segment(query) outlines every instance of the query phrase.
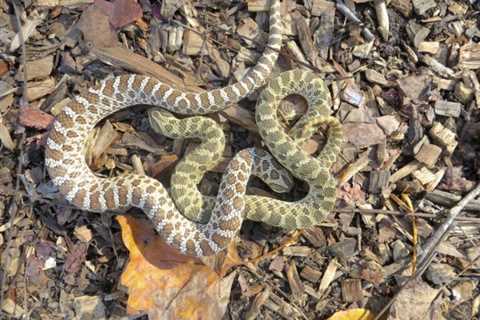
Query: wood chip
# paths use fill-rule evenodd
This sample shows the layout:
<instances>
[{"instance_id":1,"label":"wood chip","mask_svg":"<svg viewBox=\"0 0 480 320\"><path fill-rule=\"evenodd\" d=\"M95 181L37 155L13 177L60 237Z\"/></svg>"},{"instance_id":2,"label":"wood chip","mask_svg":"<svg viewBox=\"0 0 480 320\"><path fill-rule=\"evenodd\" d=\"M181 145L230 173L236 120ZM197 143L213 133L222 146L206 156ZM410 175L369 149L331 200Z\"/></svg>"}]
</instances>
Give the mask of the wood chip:
<instances>
[{"instance_id":1,"label":"wood chip","mask_svg":"<svg viewBox=\"0 0 480 320\"><path fill-rule=\"evenodd\" d=\"M390 176L390 172L386 170L374 171L373 169L370 173L369 184L369 192L376 194L380 193L381 192L387 187L389 180Z\"/></svg>"},{"instance_id":2,"label":"wood chip","mask_svg":"<svg viewBox=\"0 0 480 320\"><path fill-rule=\"evenodd\" d=\"M287 273L287 277L290 289L292 292L293 297L297 300L300 300L302 296L305 292L304 286L299 276L294 260L291 260L290 263Z\"/></svg>"},{"instance_id":3,"label":"wood chip","mask_svg":"<svg viewBox=\"0 0 480 320\"><path fill-rule=\"evenodd\" d=\"M252 303L252 304L247 312L246 311L245 318L247 320L252 320L257 319L257 317L260 313L261 307L266 303L270 296L271 292L271 291L268 287L256 296Z\"/></svg>"},{"instance_id":4,"label":"wood chip","mask_svg":"<svg viewBox=\"0 0 480 320\"><path fill-rule=\"evenodd\" d=\"M247 1L248 11L253 12L269 11L269 0L249 0Z\"/></svg>"},{"instance_id":5,"label":"wood chip","mask_svg":"<svg viewBox=\"0 0 480 320\"><path fill-rule=\"evenodd\" d=\"M433 144L428 143L424 143L417 154L415 155L415 159L425 164L429 167L433 167L439 158L441 154L442 150L441 148Z\"/></svg>"},{"instance_id":6,"label":"wood chip","mask_svg":"<svg viewBox=\"0 0 480 320\"><path fill-rule=\"evenodd\" d=\"M436 41L423 41L418 44L417 48L419 52L434 54L437 54L440 49L440 43Z\"/></svg>"},{"instance_id":7,"label":"wood chip","mask_svg":"<svg viewBox=\"0 0 480 320\"><path fill-rule=\"evenodd\" d=\"M53 123L54 119L51 115L46 113L41 110L31 107L24 107L20 109L19 119L19 123L24 126L27 127L41 129L46 129Z\"/></svg>"},{"instance_id":8,"label":"wood chip","mask_svg":"<svg viewBox=\"0 0 480 320\"><path fill-rule=\"evenodd\" d=\"M93 143L93 147L91 151L91 156L93 160L100 158L101 155L106 152L106 151L114 142L120 138L119 134L113 127L110 121L107 120L102 127L97 135L95 142Z\"/></svg>"},{"instance_id":9,"label":"wood chip","mask_svg":"<svg viewBox=\"0 0 480 320\"><path fill-rule=\"evenodd\" d=\"M459 60L459 65L464 68L469 69L476 70L480 68L480 44L478 43L471 42L461 47L460 51Z\"/></svg>"},{"instance_id":10,"label":"wood chip","mask_svg":"<svg viewBox=\"0 0 480 320\"><path fill-rule=\"evenodd\" d=\"M313 283L317 283L322 275L322 272L319 271L309 266L305 266L302 270L300 274L301 277Z\"/></svg>"},{"instance_id":11,"label":"wood chip","mask_svg":"<svg viewBox=\"0 0 480 320\"><path fill-rule=\"evenodd\" d=\"M335 15L336 7L334 3L329 1L323 0L314 0L312 3L312 7L311 11L313 16L321 16L320 25L314 33L314 41L319 49L321 57L326 60L328 59L328 55L329 49L334 40L335 20Z\"/></svg>"},{"instance_id":12,"label":"wood chip","mask_svg":"<svg viewBox=\"0 0 480 320\"><path fill-rule=\"evenodd\" d=\"M404 94L414 100L419 100L425 98L421 95L424 94L427 88L431 85L432 79L429 75L412 75L401 79L397 81L400 88Z\"/></svg>"},{"instance_id":13,"label":"wood chip","mask_svg":"<svg viewBox=\"0 0 480 320\"><path fill-rule=\"evenodd\" d=\"M75 234L76 238L83 242L89 242L93 237L92 232L88 226L84 225L76 227L75 226L74 232L74 236Z\"/></svg>"},{"instance_id":14,"label":"wood chip","mask_svg":"<svg viewBox=\"0 0 480 320\"><path fill-rule=\"evenodd\" d=\"M460 116L461 112L462 105L460 103L456 102L447 101L443 100L440 100L435 103L435 113L442 116L453 117L457 118Z\"/></svg>"},{"instance_id":15,"label":"wood chip","mask_svg":"<svg viewBox=\"0 0 480 320\"><path fill-rule=\"evenodd\" d=\"M27 62L26 67L27 65L27 80L30 81L34 79L38 79L43 78L50 76L51 73L53 69L54 58L53 55L51 55L40 59Z\"/></svg>"},{"instance_id":16,"label":"wood chip","mask_svg":"<svg viewBox=\"0 0 480 320\"><path fill-rule=\"evenodd\" d=\"M167 154L169 155L165 155L161 156L160 160L155 163L151 166L149 168L148 172L149 176L155 177L159 177L164 171L173 167L176 163L178 160L178 156L174 154Z\"/></svg>"},{"instance_id":17,"label":"wood chip","mask_svg":"<svg viewBox=\"0 0 480 320\"><path fill-rule=\"evenodd\" d=\"M413 6L411 0L392 0L390 3L391 6L402 14L403 16L408 17L411 15L413 8Z\"/></svg>"},{"instance_id":18,"label":"wood chip","mask_svg":"<svg viewBox=\"0 0 480 320\"><path fill-rule=\"evenodd\" d=\"M390 183L394 183L405 177L409 175L416 170L417 170L423 165L419 162L417 161L413 161L402 167L393 174L391 176L389 180Z\"/></svg>"},{"instance_id":19,"label":"wood chip","mask_svg":"<svg viewBox=\"0 0 480 320\"><path fill-rule=\"evenodd\" d=\"M384 75L376 71L371 69L367 69L366 71L365 69L365 76L369 82L376 83L385 87L389 87L393 84L391 82L385 79Z\"/></svg>"},{"instance_id":20,"label":"wood chip","mask_svg":"<svg viewBox=\"0 0 480 320\"><path fill-rule=\"evenodd\" d=\"M437 4L436 4L435 0L412 0L413 6L415 10L419 15L423 15L430 9L436 7Z\"/></svg>"},{"instance_id":21,"label":"wood chip","mask_svg":"<svg viewBox=\"0 0 480 320\"><path fill-rule=\"evenodd\" d=\"M305 257L310 255L312 251L312 248L305 246L290 246L283 249L283 254L286 256L292 256Z\"/></svg>"},{"instance_id":22,"label":"wood chip","mask_svg":"<svg viewBox=\"0 0 480 320\"><path fill-rule=\"evenodd\" d=\"M432 138L434 142L442 146L446 149L449 154L453 153L458 143L456 140L456 134L449 129L444 127L440 122L435 122L429 132L429 133Z\"/></svg>"},{"instance_id":23,"label":"wood chip","mask_svg":"<svg viewBox=\"0 0 480 320\"><path fill-rule=\"evenodd\" d=\"M347 123L343 125L344 132L347 140L356 146L361 148L370 146L382 143L385 141L386 137L382 129L375 123Z\"/></svg>"},{"instance_id":24,"label":"wood chip","mask_svg":"<svg viewBox=\"0 0 480 320\"><path fill-rule=\"evenodd\" d=\"M376 120L377 124L381 127L387 136L389 136L398 130L400 126L400 123L395 116L391 115L387 115L380 117L376 118Z\"/></svg>"},{"instance_id":25,"label":"wood chip","mask_svg":"<svg viewBox=\"0 0 480 320\"><path fill-rule=\"evenodd\" d=\"M437 171L434 175L434 179L425 186L426 191L429 192L433 192L431 191L435 190L438 185L442 180L447 170L446 168L441 168L441 169Z\"/></svg>"},{"instance_id":26,"label":"wood chip","mask_svg":"<svg viewBox=\"0 0 480 320\"><path fill-rule=\"evenodd\" d=\"M189 29L186 29L183 35L183 53L190 56L196 55L200 54L201 50L204 45L204 40L202 36L196 32L193 31Z\"/></svg>"},{"instance_id":27,"label":"wood chip","mask_svg":"<svg viewBox=\"0 0 480 320\"><path fill-rule=\"evenodd\" d=\"M330 261L324 273L319 286L318 292L320 296L324 296L323 295L327 290L332 282L334 281L338 267L340 266L336 259L335 258L331 260Z\"/></svg>"},{"instance_id":28,"label":"wood chip","mask_svg":"<svg viewBox=\"0 0 480 320\"><path fill-rule=\"evenodd\" d=\"M319 52L317 48L313 42L313 38L312 33L305 18L301 14L296 11L292 12L292 17L296 27L301 47L308 61L314 66L321 69L323 64L319 56Z\"/></svg>"},{"instance_id":29,"label":"wood chip","mask_svg":"<svg viewBox=\"0 0 480 320\"><path fill-rule=\"evenodd\" d=\"M427 185L427 184L432 182L435 180L435 176L433 172L427 168L425 167L424 167L419 170L414 171L412 174L412 176L419 180L422 185Z\"/></svg>"},{"instance_id":30,"label":"wood chip","mask_svg":"<svg viewBox=\"0 0 480 320\"><path fill-rule=\"evenodd\" d=\"M268 34L261 30L255 21L251 18L246 18L241 20L238 26L236 31L247 44L247 45L252 46L258 43L266 43L268 36Z\"/></svg>"},{"instance_id":31,"label":"wood chip","mask_svg":"<svg viewBox=\"0 0 480 320\"><path fill-rule=\"evenodd\" d=\"M363 298L363 291L361 285L361 281L358 279L347 279L341 282L342 289L342 296L344 301L347 302L354 302L361 301Z\"/></svg>"},{"instance_id":32,"label":"wood chip","mask_svg":"<svg viewBox=\"0 0 480 320\"><path fill-rule=\"evenodd\" d=\"M50 78L40 81L33 82L28 82L28 84L27 97L28 101L34 101L49 94L54 91L56 84L56 82L54 78Z\"/></svg>"}]
</instances>

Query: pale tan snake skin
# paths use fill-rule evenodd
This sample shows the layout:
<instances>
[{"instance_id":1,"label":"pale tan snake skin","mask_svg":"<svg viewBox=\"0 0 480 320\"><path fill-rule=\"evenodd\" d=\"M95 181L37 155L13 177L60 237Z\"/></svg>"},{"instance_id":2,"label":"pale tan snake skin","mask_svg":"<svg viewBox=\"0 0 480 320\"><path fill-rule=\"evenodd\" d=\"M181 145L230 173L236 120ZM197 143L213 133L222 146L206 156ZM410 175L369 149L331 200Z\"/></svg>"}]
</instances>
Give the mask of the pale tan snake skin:
<instances>
[{"instance_id":1,"label":"pale tan snake skin","mask_svg":"<svg viewBox=\"0 0 480 320\"><path fill-rule=\"evenodd\" d=\"M130 174L108 179L97 177L88 167L85 161L85 142L94 126L104 118L119 110L138 104L159 105L172 112L189 115L216 112L241 99L263 84L270 74L278 56L282 41L282 30L279 0L271 0L269 23L269 36L266 48L258 62L241 81L223 88L199 93L188 93L178 90L151 77L130 74L107 79L66 105L58 116L49 133L45 150L45 163L52 181L69 202L81 209L100 212L111 210L125 209L133 206L141 208L153 222L156 229L166 242L184 253L197 256L211 255L223 249L240 228L245 204L243 197L245 186L255 161L255 150L251 149L243 150L231 161L223 178L210 221L206 224L195 223L185 218L175 207L164 187L157 181L149 177Z\"/></svg>"}]
</instances>

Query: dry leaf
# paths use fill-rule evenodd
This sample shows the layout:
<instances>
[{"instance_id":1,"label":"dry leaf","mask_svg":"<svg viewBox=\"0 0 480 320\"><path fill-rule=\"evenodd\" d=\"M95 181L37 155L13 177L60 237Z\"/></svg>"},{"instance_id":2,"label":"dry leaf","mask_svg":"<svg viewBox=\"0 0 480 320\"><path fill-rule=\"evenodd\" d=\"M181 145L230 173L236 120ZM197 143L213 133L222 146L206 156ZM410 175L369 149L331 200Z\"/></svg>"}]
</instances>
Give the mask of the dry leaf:
<instances>
[{"instance_id":1,"label":"dry leaf","mask_svg":"<svg viewBox=\"0 0 480 320\"><path fill-rule=\"evenodd\" d=\"M121 284L129 288L129 297L127 305L127 312L132 315L141 311L148 313L150 319L220 319L225 312L229 299L231 286L235 276L235 271L224 279L209 267L201 263L199 259L182 255L162 241L160 237L153 230L149 221L125 216L116 217L122 229L122 239L130 254L130 259L121 277ZM235 257L235 253L227 253L228 261L222 269L225 271L225 267L230 267Z\"/></svg>"},{"instance_id":2,"label":"dry leaf","mask_svg":"<svg viewBox=\"0 0 480 320\"><path fill-rule=\"evenodd\" d=\"M117 37L114 31L109 22L108 16L99 8L97 4L89 6L86 10L84 10L78 23L78 29L82 31L85 41L90 42L97 48L110 47L116 47L118 43Z\"/></svg>"},{"instance_id":3,"label":"dry leaf","mask_svg":"<svg viewBox=\"0 0 480 320\"><path fill-rule=\"evenodd\" d=\"M342 311L338 311L327 320L374 320L375 317L373 313L366 309L358 308L357 309L353 309Z\"/></svg>"},{"instance_id":4,"label":"dry leaf","mask_svg":"<svg viewBox=\"0 0 480 320\"><path fill-rule=\"evenodd\" d=\"M141 18L143 14L142 9L138 3L134 0L116 0L113 2L109 2L102 0L96 0L95 5L99 7L105 14L109 16L109 20L113 27L117 29L127 25Z\"/></svg>"},{"instance_id":5,"label":"dry leaf","mask_svg":"<svg viewBox=\"0 0 480 320\"><path fill-rule=\"evenodd\" d=\"M413 281L405 285L395 301L389 311L389 319L394 320L407 320L434 319L434 317L430 317L430 312L435 310L430 309L440 289L431 288L426 282L421 281Z\"/></svg>"}]
</instances>

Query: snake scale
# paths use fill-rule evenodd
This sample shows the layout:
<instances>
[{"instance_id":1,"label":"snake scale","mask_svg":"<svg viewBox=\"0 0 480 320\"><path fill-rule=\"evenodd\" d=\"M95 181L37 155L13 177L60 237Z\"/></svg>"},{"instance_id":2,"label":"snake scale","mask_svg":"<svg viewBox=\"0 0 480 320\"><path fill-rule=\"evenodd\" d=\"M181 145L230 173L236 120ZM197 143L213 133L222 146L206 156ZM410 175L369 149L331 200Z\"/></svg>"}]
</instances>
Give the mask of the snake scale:
<instances>
[{"instance_id":1,"label":"snake scale","mask_svg":"<svg viewBox=\"0 0 480 320\"><path fill-rule=\"evenodd\" d=\"M271 72L282 43L281 30L280 5L278 0L271 0L269 36L266 48L258 62L241 81L223 88L204 92L198 94L181 92L151 77L129 74L106 79L86 93L76 96L59 114L49 133L45 149L45 162L50 177L66 200L81 209L100 212L138 207L149 217L160 236L169 244L183 253L196 256L204 256L214 254L222 250L240 229L245 209L249 212L248 217L259 220L266 209L279 214L272 214L270 222L275 225L298 227L314 224L322 220L334 205L336 181L328 171L339 150L342 137L340 123L334 118L329 116L330 97L323 81L308 72L295 71L287 72L271 81L262 92L257 105L256 118L260 133L270 151L279 162L296 177L309 182L310 190L306 197L300 201L288 203L263 197L251 202L245 195L247 182L251 174L266 176L267 183L273 173L282 174L282 169L270 171L262 169L261 163L276 163L267 152L252 148L244 149L237 153L227 166L207 223L200 223L187 219L178 209L167 191L160 182L152 178L129 173L114 178L100 178L90 170L85 160L85 142L94 126L104 118L119 110L138 104L157 105L171 112L187 115L199 115L218 111L239 100L264 84ZM276 108L281 100L290 93L298 93L304 96L311 106L306 116L287 135L276 119ZM301 150L301 142L311 135L323 123L329 127L327 143L315 159ZM202 117L193 117L181 120L185 130L195 129L203 133ZM277 184L279 177L271 183L279 189L288 187ZM183 132L184 137L192 132Z\"/></svg>"}]
</instances>

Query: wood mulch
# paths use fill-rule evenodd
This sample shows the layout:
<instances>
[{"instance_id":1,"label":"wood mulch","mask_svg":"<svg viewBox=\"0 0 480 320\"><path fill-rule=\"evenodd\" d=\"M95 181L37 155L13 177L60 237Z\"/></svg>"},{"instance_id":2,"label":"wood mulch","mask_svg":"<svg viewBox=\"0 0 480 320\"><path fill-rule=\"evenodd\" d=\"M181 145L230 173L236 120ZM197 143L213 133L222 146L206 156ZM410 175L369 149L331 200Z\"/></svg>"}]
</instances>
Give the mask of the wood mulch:
<instances>
[{"instance_id":1,"label":"wood mulch","mask_svg":"<svg viewBox=\"0 0 480 320\"><path fill-rule=\"evenodd\" d=\"M480 304L479 276L480 268L480 198L475 199L480 178L480 1L470 0L341 0L281 1L285 40L273 74L298 67L313 70L325 79L332 94L334 114L343 124L347 141L333 170L339 182L336 210L320 225L294 233L246 220L237 247L243 260L258 259L257 265L239 266L223 319L326 319L339 310L365 308L386 319L478 319ZM217 88L240 80L261 54L268 33L268 0L221 1L79 0L8 0L0 3L0 319L126 319L127 290L117 284L129 256L121 240L120 229L112 214L99 214L81 211L68 205L53 186L45 170L43 150L46 134L55 116L74 95L107 76L130 72L149 75L188 91ZM166 139L151 130L143 106L118 112L100 125L92 135L87 160L94 171L112 175L128 171L143 172L167 184L176 162L195 145L195 141ZM254 121L256 93L212 117L224 127L228 143L222 164L206 175L199 187L203 194L214 194L226 163L238 150L261 142ZM293 96L282 104L285 109L301 116L306 107L303 100ZM258 181L253 181L248 193L278 196ZM324 136L315 136L304 148L313 153L324 142ZM297 200L307 189L299 182L289 197ZM449 210L465 197L470 197L456 210Z\"/></svg>"}]
</instances>

